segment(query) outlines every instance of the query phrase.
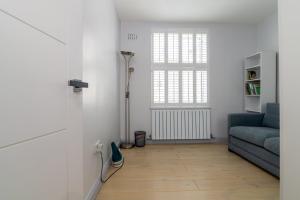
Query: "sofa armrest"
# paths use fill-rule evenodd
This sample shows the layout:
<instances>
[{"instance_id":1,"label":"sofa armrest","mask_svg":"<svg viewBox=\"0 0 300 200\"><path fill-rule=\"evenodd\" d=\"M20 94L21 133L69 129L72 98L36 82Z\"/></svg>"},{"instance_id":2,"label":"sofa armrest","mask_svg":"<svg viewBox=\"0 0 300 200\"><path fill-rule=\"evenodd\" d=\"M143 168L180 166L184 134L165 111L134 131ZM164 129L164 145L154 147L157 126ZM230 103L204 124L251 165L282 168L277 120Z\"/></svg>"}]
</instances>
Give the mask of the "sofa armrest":
<instances>
[{"instance_id":1,"label":"sofa armrest","mask_svg":"<svg viewBox=\"0 0 300 200\"><path fill-rule=\"evenodd\" d=\"M258 113L238 113L234 114L229 114L228 117L228 129L229 131L230 127L239 126L262 126L262 122L264 117L264 114Z\"/></svg>"}]
</instances>

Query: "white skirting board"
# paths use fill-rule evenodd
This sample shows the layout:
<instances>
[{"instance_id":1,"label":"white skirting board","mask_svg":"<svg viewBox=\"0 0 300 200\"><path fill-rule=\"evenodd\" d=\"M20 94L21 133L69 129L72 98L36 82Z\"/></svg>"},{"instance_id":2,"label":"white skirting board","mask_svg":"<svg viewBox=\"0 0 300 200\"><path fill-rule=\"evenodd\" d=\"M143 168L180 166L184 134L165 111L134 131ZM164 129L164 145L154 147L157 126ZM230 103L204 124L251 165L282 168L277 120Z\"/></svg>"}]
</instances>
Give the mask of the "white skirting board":
<instances>
[{"instance_id":1,"label":"white skirting board","mask_svg":"<svg viewBox=\"0 0 300 200\"><path fill-rule=\"evenodd\" d=\"M100 176L99 176L91 188L86 197L85 200L96 200L98 194L103 184L102 183L100 179ZM109 158L105 163L103 167L103 173L104 175L107 174L108 170L111 165L111 159Z\"/></svg>"},{"instance_id":2,"label":"white skirting board","mask_svg":"<svg viewBox=\"0 0 300 200\"><path fill-rule=\"evenodd\" d=\"M103 185L100 179L100 173L97 179L90 189L88 193L85 198L85 200L96 200L98 194L101 189L102 185ZM103 168L103 173L104 177L107 177L105 176L108 172L109 167L110 168L112 161L111 163L112 152L109 156L108 160L105 161ZM120 141L116 142L117 147L118 146L120 145Z\"/></svg>"}]
</instances>

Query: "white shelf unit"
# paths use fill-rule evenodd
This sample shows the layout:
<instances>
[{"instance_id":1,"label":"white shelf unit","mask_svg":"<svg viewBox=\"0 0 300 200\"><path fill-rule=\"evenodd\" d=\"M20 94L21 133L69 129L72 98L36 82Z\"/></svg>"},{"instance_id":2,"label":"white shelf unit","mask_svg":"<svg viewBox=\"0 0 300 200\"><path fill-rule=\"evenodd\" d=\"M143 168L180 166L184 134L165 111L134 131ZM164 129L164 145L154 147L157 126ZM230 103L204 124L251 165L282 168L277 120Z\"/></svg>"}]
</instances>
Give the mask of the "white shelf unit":
<instances>
[{"instance_id":1,"label":"white shelf unit","mask_svg":"<svg viewBox=\"0 0 300 200\"><path fill-rule=\"evenodd\" d=\"M244 65L244 101L245 111L250 112L265 112L265 107L266 103L271 102L276 102L276 52L272 51L261 51L263 52L258 52L252 55L245 58Z\"/></svg>"}]
</instances>

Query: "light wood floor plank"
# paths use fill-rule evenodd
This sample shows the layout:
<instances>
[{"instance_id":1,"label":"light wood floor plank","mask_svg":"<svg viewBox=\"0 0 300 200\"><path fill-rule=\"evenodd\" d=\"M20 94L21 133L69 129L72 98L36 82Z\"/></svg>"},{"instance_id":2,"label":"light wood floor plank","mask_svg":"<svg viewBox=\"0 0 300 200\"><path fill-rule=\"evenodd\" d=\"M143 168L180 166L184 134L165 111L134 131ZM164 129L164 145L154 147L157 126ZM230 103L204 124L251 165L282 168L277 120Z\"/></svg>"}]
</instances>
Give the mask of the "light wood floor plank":
<instances>
[{"instance_id":1,"label":"light wood floor plank","mask_svg":"<svg viewBox=\"0 0 300 200\"><path fill-rule=\"evenodd\" d=\"M189 144L185 145L148 145L144 148L137 148L129 150L123 150L125 158L125 166L105 184L104 184L96 200L115 200L119 199L126 200L165 200L169 199L176 200L241 200L275 200L279 199L279 180L236 155L227 151L227 145L211 144Z\"/></svg>"}]
</instances>

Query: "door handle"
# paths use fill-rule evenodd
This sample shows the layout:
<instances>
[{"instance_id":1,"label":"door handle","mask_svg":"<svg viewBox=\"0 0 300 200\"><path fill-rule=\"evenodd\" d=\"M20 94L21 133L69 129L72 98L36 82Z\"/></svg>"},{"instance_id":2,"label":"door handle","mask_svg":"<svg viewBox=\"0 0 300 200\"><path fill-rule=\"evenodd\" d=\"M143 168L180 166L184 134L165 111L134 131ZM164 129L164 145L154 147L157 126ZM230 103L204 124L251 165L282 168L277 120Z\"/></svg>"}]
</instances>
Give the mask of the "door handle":
<instances>
[{"instance_id":1,"label":"door handle","mask_svg":"<svg viewBox=\"0 0 300 200\"><path fill-rule=\"evenodd\" d=\"M83 81L76 79L72 79L74 80L69 80L69 81L68 85L73 87L73 91L76 92L81 92L82 90L82 88L88 88L88 83L84 82L81 82Z\"/></svg>"}]
</instances>

